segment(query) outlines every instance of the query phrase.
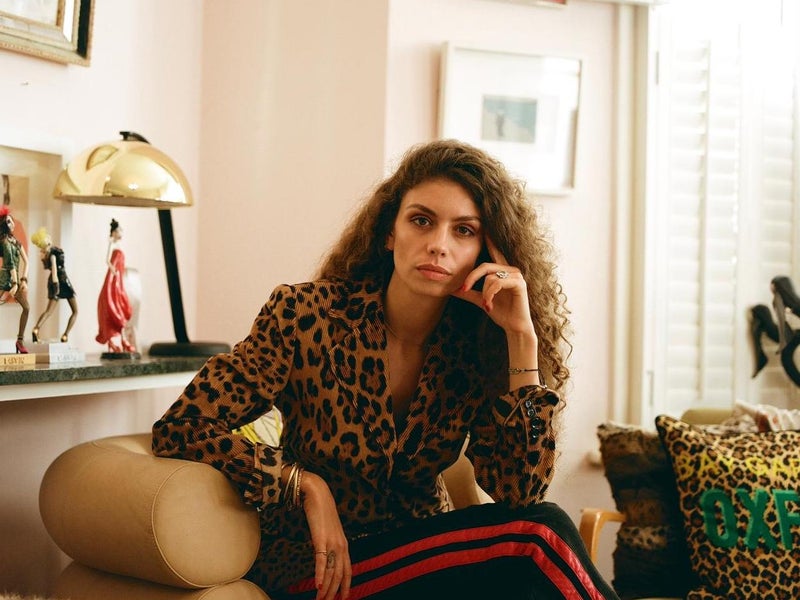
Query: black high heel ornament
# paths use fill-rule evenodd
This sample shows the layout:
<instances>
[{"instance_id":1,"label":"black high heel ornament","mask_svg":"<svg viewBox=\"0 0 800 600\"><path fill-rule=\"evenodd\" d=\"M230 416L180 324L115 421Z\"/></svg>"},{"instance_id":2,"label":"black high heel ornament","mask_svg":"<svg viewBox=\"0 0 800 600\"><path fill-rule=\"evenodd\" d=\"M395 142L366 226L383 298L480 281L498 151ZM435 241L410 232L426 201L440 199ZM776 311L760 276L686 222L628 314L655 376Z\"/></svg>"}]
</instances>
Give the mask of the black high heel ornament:
<instances>
[{"instance_id":1,"label":"black high heel ornament","mask_svg":"<svg viewBox=\"0 0 800 600\"><path fill-rule=\"evenodd\" d=\"M771 282L771 287L773 294L773 305L777 318L778 340L781 363L790 379L798 386L800 386L800 372L794 362L794 354L800 343L800 331L793 330L786 321L786 308L800 318L800 298L796 293L789 277L785 276L775 276Z\"/></svg>"},{"instance_id":2,"label":"black high heel ornament","mask_svg":"<svg viewBox=\"0 0 800 600\"><path fill-rule=\"evenodd\" d=\"M765 335L774 342L779 343L780 338L777 324L773 321L772 314L768 306L761 304L751 307L750 331L754 353L754 360L755 364L752 378L756 377L761 370L767 365L768 358L763 349L762 342L762 335Z\"/></svg>"}]
</instances>

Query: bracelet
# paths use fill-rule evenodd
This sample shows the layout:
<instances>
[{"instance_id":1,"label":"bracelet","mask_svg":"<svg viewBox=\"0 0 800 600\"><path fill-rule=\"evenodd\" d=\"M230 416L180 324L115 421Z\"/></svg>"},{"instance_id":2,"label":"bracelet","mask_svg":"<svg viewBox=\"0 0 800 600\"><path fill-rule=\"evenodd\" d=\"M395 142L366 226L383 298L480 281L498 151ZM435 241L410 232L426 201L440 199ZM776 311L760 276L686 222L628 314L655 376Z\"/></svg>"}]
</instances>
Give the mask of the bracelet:
<instances>
[{"instance_id":1,"label":"bracelet","mask_svg":"<svg viewBox=\"0 0 800 600\"><path fill-rule=\"evenodd\" d=\"M300 481L301 483L303 468L298 464L293 462L287 481L286 485L283 490L282 499L289 509L297 508L300 504Z\"/></svg>"},{"instance_id":2,"label":"bracelet","mask_svg":"<svg viewBox=\"0 0 800 600\"><path fill-rule=\"evenodd\" d=\"M509 375L513 375L520 374L530 372L537 372L540 370L537 368L530 369L524 368L510 368L508 369L508 373Z\"/></svg>"},{"instance_id":3,"label":"bracelet","mask_svg":"<svg viewBox=\"0 0 800 600\"><path fill-rule=\"evenodd\" d=\"M20 282L26 282L27 284L28 280L27 277L20 277Z\"/></svg>"}]
</instances>

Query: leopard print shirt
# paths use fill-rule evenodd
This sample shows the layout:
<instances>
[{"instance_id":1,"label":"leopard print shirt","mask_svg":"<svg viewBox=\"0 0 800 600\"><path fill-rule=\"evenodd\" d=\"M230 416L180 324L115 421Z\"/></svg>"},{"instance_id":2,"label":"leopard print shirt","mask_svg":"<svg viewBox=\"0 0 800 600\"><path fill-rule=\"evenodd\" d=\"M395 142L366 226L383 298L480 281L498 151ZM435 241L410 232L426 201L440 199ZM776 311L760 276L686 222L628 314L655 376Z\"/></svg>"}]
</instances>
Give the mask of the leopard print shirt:
<instances>
[{"instance_id":1,"label":"leopard print shirt","mask_svg":"<svg viewBox=\"0 0 800 600\"><path fill-rule=\"evenodd\" d=\"M313 574L313 552L303 510L290 511L281 501L280 468L285 463L296 462L325 479L337 503L344 530L349 537L378 532L448 510L450 502L440 473L456 460L467 436L471 438L467 453L475 467L476 480L496 501L519 507L542 501L553 474L555 438L551 422L559 397L544 386L526 386L490 400L483 393L472 342L446 313L433 335L404 429L395 430L386 373L387 353L381 288L375 284L320 281L289 286L279 286L259 313L248 336L229 353L211 357L173 405L153 427L153 450L156 455L202 461L222 471L241 492L246 502L261 510L262 546L250 577L271 590ZM231 429L252 421L275 406L285 419L280 448L255 443L231 433Z\"/></svg>"}]
</instances>

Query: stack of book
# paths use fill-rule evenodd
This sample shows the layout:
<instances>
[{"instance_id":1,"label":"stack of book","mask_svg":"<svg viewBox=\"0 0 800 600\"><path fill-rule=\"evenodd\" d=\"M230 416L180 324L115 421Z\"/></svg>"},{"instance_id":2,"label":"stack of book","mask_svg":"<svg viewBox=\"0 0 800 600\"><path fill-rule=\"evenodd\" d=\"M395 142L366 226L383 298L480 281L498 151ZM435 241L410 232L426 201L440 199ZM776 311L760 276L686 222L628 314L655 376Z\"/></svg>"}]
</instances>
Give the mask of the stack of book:
<instances>
[{"instance_id":1,"label":"stack of book","mask_svg":"<svg viewBox=\"0 0 800 600\"><path fill-rule=\"evenodd\" d=\"M68 342L49 342L25 343L29 354L16 354L15 339L0 339L0 367L26 366L27 365L84 362L86 358L85 353Z\"/></svg>"}]
</instances>

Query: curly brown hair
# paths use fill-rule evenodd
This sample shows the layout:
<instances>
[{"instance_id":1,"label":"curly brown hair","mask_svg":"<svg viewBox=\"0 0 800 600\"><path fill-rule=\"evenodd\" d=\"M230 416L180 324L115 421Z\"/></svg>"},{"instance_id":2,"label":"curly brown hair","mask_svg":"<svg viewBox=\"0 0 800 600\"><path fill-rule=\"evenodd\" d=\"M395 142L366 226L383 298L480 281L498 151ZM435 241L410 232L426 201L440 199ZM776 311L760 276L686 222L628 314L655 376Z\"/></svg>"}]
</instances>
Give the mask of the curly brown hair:
<instances>
[{"instance_id":1,"label":"curly brown hair","mask_svg":"<svg viewBox=\"0 0 800 600\"><path fill-rule=\"evenodd\" d=\"M393 254L384 246L392 229L403 197L411 189L425 181L441 178L457 182L468 192L480 211L483 226L488 236L511 264L518 268L527 282L530 309L539 340L540 368L544 377L558 389L564 385L570 374L565 361L572 349L566 336L569 324L565 295L556 277L553 246L526 196L523 185L511 177L502 164L480 149L455 140L441 140L413 147L406 153L396 171L379 185L347 225L338 242L325 258L317 273L317 277L358 280L375 279L387 283L393 269ZM502 362L506 352L501 331L481 312L483 324L480 328L481 348L496 348L494 362ZM492 367L495 373L502 372L495 363ZM483 251L483 259L488 261L488 255Z\"/></svg>"}]
</instances>

